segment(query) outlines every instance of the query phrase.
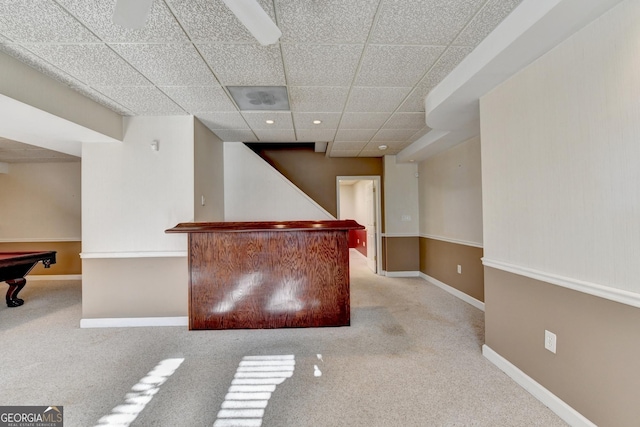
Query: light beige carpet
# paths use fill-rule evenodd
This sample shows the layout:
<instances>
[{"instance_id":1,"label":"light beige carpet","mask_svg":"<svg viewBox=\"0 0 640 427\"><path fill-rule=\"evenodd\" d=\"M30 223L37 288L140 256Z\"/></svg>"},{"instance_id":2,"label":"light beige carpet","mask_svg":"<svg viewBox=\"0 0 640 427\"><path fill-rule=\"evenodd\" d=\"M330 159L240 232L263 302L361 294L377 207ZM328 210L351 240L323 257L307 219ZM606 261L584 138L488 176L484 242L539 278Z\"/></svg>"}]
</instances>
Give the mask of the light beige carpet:
<instances>
[{"instance_id":1,"label":"light beige carpet","mask_svg":"<svg viewBox=\"0 0 640 427\"><path fill-rule=\"evenodd\" d=\"M26 305L18 308L0 308L0 405L63 405L66 426L116 425L114 421L132 419L131 426L191 426L257 425L278 427L297 426L562 426L566 424L482 356L484 313L419 278L387 278L369 273L362 257L354 253L351 258L352 326L339 328L215 331L188 331L186 327L80 329L81 309L81 286L79 282L31 281L21 293ZM286 356L291 361L279 365L276 357L271 369L262 356ZM258 378L266 378L263 382L271 387L257 387ZM235 377L248 379L242 383L232 383Z\"/></svg>"}]
</instances>

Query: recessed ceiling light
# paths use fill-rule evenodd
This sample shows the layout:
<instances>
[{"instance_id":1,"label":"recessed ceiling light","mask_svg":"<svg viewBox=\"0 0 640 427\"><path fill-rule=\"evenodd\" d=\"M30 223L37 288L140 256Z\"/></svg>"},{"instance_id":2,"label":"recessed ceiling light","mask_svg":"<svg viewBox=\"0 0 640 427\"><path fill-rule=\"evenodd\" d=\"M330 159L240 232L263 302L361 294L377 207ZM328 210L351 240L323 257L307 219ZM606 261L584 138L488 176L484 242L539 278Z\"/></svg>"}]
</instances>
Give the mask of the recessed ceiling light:
<instances>
[{"instance_id":1,"label":"recessed ceiling light","mask_svg":"<svg viewBox=\"0 0 640 427\"><path fill-rule=\"evenodd\" d=\"M276 122L273 120L269 120L271 119L264 121L268 124L273 124Z\"/></svg>"},{"instance_id":2,"label":"recessed ceiling light","mask_svg":"<svg viewBox=\"0 0 640 427\"><path fill-rule=\"evenodd\" d=\"M320 120L313 120L313 124L317 125L322 123L322 121Z\"/></svg>"},{"instance_id":3,"label":"recessed ceiling light","mask_svg":"<svg viewBox=\"0 0 640 427\"><path fill-rule=\"evenodd\" d=\"M377 147L379 148L377 149L381 150L385 150L389 147L386 145L381 145Z\"/></svg>"}]
</instances>

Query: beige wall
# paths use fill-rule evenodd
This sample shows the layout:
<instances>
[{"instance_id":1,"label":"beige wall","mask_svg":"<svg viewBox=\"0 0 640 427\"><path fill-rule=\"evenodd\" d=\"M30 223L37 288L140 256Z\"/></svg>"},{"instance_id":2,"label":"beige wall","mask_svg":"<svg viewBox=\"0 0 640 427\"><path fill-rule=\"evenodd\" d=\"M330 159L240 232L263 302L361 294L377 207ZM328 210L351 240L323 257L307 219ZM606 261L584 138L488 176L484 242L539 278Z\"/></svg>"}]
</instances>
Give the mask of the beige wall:
<instances>
[{"instance_id":1,"label":"beige wall","mask_svg":"<svg viewBox=\"0 0 640 427\"><path fill-rule=\"evenodd\" d=\"M45 268L40 261L29 274L29 276L36 275L81 275L82 269L80 254L81 250L81 241L48 241L46 242L0 242L0 252L31 251L56 251L56 263L52 264L50 268Z\"/></svg>"},{"instance_id":2,"label":"beige wall","mask_svg":"<svg viewBox=\"0 0 640 427\"><path fill-rule=\"evenodd\" d=\"M485 312L486 344L598 426L636 426L640 417L640 406L638 402L638 389L640 382L640 342L637 335L640 322L640 309L496 269L486 268L486 293ZM557 353L553 354L544 348L544 330L549 330L557 335Z\"/></svg>"},{"instance_id":3,"label":"beige wall","mask_svg":"<svg viewBox=\"0 0 640 427\"><path fill-rule=\"evenodd\" d=\"M458 244L437 239L432 239L421 237L419 242L420 250L419 268L421 272L484 303L484 273L481 259L483 255L482 248ZM462 270L458 274L458 264Z\"/></svg>"},{"instance_id":4,"label":"beige wall","mask_svg":"<svg viewBox=\"0 0 640 427\"><path fill-rule=\"evenodd\" d=\"M59 241L81 241L81 162L64 163L18 163L10 164L8 174L0 174L0 242Z\"/></svg>"},{"instance_id":5,"label":"beige wall","mask_svg":"<svg viewBox=\"0 0 640 427\"><path fill-rule=\"evenodd\" d=\"M418 176L418 165L414 163L396 163L396 155L388 155L383 157L385 198L384 202L385 220L385 235L391 237L418 237L419 231Z\"/></svg>"},{"instance_id":6,"label":"beige wall","mask_svg":"<svg viewBox=\"0 0 640 427\"><path fill-rule=\"evenodd\" d=\"M188 316L188 267L187 257L164 258L160 257L146 258L117 258L83 259L82 319L109 318Z\"/></svg>"},{"instance_id":7,"label":"beige wall","mask_svg":"<svg viewBox=\"0 0 640 427\"><path fill-rule=\"evenodd\" d=\"M489 259L592 284L640 293L640 171L637 160L640 156L640 44L640 2L624 1L496 89L481 99L483 183L485 230L485 256Z\"/></svg>"},{"instance_id":8,"label":"beige wall","mask_svg":"<svg viewBox=\"0 0 640 427\"><path fill-rule=\"evenodd\" d=\"M187 237L181 234L168 234L164 231L181 222L191 222L194 216L194 122L191 116L168 117L133 117L126 120L126 134L123 143L87 143L83 145L82 178L83 203L82 208L83 241L82 256L82 298L84 318L150 317L186 315L188 284ZM160 143L158 152L151 149L151 144L156 139Z\"/></svg>"},{"instance_id":9,"label":"beige wall","mask_svg":"<svg viewBox=\"0 0 640 427\"><path fill-rule=\"evenodd\" d=\"M477 246L483 246L482 199L481 146L480 138L476 137L428 159L420 163L419 168L420 216L420 236L439 239Z\"/></svg>"},{"instance_id":10,"label":"beige wall","mask_svg":"<svg viewBox=\"0 0 640 427\"><path fill-rule=\"evenodd\" d=\"M420 264L420 249L418 237L389 237L385 236L383 239L383 245L384 269L388 272L418 272Z\"/></svg>"},{"instance_id":11,"label":"beige wall","mask_svg":"<svg viewBox=\"0 0 640 427\"><path fill-rule=\"evenodd\" d=\"M486 333L487 345L593 422L605 426L636 426L640 417L637 395L640 378L638 327L640 323L640 177L640 103L640 1L624 1L481 99L485 272ZM544 330L556 333L558 351L555 355L544 349Z\"/></svg>"},{"instance_id":12,"label":"beige wall","mask_svg":"<svg viewBox=\"0 0 640 427\"><path fill-rule=\"evenodd\" d=\"M336 176L382 176L383 174L381 158L336 158L326 157L324 153L317 153L312 149L270 149L265 144L265 148L259 151L260 156L266 159L282 174L316 202L334 216L337 216L337 195ZM384 188L381 197L384 201Z\"/></svg>"},{"instance_id":13,"label":"beige wall","mask_svg":"<svg viewBox=\"0 0 640 427\"><path fill-rule=\"evenodd\" d=\"M481 175L480 138L475 137L420 163L419 168L420 255L419 262L420 272L460 291L479 301L484 301L484 279L481 259L483 255L482 212L482 182ZM457 272L457 265L461 265L461 274Z\"/></svg>"},{"instance_id":14,"label":"beige wall","mask_svg":"<svg viewBox=\"0 0 640 427\"><path fill-rule=\"evenodd\" d=\"M224 159L223 142L202 123L198 119L194 119L194 221L224 221ZM204 197L204 205L202 202Z\"/></svg>"},{"instance_id":15,"label":"beige wall","mask_svg":"<svg viewBox=\"0 0 640 427\"><path fill-rule=\"evenodd\" d=\"M169 117L132 117L126 119L126 134L123 143L84 143L82 166L82 207L83 255L113 253L157 252L159 256L164 252L186 251L186 236L164 233L178 223L192 221L194 217L194 131L193 116L173 116ZM153 151L150 144L155 140L159 141L159 151Z\"/></svg>"}]
</instances>

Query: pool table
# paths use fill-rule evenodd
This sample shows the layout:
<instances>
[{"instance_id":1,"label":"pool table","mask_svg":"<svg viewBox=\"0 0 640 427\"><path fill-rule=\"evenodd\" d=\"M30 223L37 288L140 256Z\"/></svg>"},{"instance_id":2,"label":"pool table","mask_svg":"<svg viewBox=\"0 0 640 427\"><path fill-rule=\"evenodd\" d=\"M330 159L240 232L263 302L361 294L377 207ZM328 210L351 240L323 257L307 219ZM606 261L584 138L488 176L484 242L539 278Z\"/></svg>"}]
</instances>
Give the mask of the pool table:
<instances>
[{"instance_id":1,"label":"pool table","mask_svg":"<svg viewBox=\"0 0 640 427\"><path fill-rule=\"evenodd\" d=\"M26 284L25 277L37 263L41 261L45 268L49 268L51 264L56 264L56 251L44 251L42 252L0 252L0 282L5 281L9 286L6 296L6 302L8 307L16 307L24 304L24 300L17 298L18 293L23 289Z\"/></svg>"}]
</instances>

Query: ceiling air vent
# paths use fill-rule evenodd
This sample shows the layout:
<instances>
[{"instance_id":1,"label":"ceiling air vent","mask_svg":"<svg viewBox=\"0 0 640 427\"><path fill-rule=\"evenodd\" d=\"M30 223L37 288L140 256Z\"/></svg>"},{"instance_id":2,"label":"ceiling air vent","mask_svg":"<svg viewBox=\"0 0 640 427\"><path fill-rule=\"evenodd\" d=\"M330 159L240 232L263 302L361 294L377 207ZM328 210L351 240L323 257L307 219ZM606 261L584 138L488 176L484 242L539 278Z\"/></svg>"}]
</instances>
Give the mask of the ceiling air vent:
<instances>
[{"instance_id":1,"label":"ceiling air vent","mask_svg":"<svg viewBox=\"0 0 640 427\"><path fill-rule=\"evenodd\" d=\"M226 86L235 101L239 109L243 111L252 110L290 110L288 99L287 90L285 86Z\"/></svg>"}]
</instances>

